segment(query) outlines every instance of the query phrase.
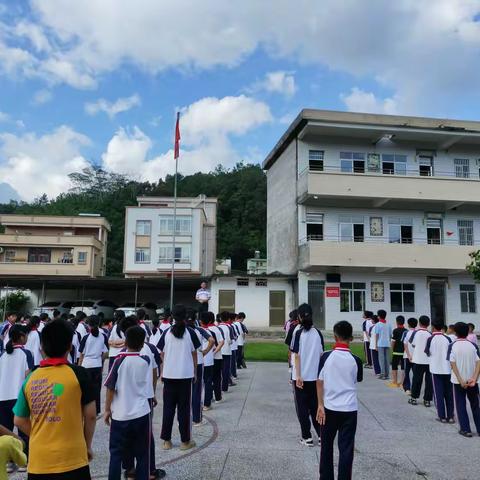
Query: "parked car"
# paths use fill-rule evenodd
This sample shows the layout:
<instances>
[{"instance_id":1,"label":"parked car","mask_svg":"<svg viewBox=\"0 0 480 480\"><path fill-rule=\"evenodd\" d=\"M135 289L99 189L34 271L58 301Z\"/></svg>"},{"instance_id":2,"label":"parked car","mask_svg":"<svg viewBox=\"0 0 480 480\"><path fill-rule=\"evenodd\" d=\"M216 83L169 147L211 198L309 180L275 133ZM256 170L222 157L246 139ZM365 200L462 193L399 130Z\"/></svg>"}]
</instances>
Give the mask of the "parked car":
<instances>
[{"instance_id":1,"label":"parked car","mask_svg":"<svg viewBox=\"0 0 480 480\"><path fill-rule=\"evenodd\" d=\"M145 310L149 320L153 320L156 316L157 305L151 302L146 302L140 303L139 301L135 307L135 302L127 302L122 305L115 310L122 310L126 316L134 315L139 308Z\"/></svg>"},{"instance_id":2,"label":"parked car","mask_svg":"<svg viewBox=\"0 0 480 480\"><path fill-rule=\"evenodd\" d=\"M76 301L72 307L70 313L75 315L79 311L83 311L87 316L103 314L104 318L109 319L113 319L114 312L118 306L114 302L104 299L99 300L92 300Z\"/></svg>"},{"instance_id":3,"label":"parked car","mask_svg":"<svg viewBox=\"0 0 480 480\"><path fill-rule=\"evenodd\" d=\"M71 301L61 302L63 301L50 301L44 303L33 310L32 315L39 315L42 313L47 313L51 318L53 315L53 311L58 310L61 314L65 314L63 313L69 314L71 309L75 302Z\"/></svg>"}]
</instances>

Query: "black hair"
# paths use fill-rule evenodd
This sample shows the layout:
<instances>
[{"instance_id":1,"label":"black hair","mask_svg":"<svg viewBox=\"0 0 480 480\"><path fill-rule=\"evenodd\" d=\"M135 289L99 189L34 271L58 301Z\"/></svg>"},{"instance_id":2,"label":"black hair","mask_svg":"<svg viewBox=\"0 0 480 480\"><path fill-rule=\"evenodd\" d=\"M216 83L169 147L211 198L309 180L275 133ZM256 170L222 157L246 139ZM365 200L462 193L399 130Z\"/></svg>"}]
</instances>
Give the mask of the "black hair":
<instances>
[{"instance_id":1,"label":"black hair","mask_svg":"<svg viewBox=\"0 0 480 480\"><path fill-rule=\"evenodd\" d=\"M418 320L414 317L410 317L407 321L408 326L411 328L416 328L418 324Z\"/></svg>"},{"instance_id":2,"label":"black hair","mask_svg":"<svg viewBox=\"0 0 480 480\"><path fill-rule=\"evenodd\" d=\"M222 311L220 314L220 321L224 323L228 321L230 317L230 316L229 312L226 311ZM218 319L217 320L218 322Z\"/></svg>"},{"instance_id":3,"label":"black hair","mask_svg":"<svg viewBox=\"0 0 480 480\"><path fill-rule=\"evenodd\" d=\"M68 320L72 320L74 317L75 319L75 315L70 313L70 314L67 315Z\"/></svg>"},{"instance_id":4,"label":"black hair","mask_svg":"<svg viewBox=\"0 0 480 480\"><path fill-rule=\"evenodd\" d=\"M41 313L39 317L41 321L44 321L45 322L49 320L49 317L47 313L43 312L44 313Z\"/></svg>"},{"instance_id":5,"label":"black hair","mask_svg":"<svg viewBox=\"0 0 480 480\"><path fill-rule=\"evenodd\" d=\"M455 324L450 324L449 323L448 328L454 330Z\"/></svg>"},{"instance_id":6,"label":"black hair","mask_svg":"<svg viewBox=\"0 0 480 480\"><path fill-rule=\"evenodd\" d=\"M297 320L298 318L298 311L295 309L293 310L289 313L289 319L292 320Z\"/></svg>"},{"instance_id":7,"label":"black hair","mask_svg":"<svg viewBox=\"0 0 480 480\"><path fill-rule=\"evenodd\" d=\"M205 311L200 313L200 322L205 325L208 325L210 322L210 313L212 312L205 312Z\"/></svg>"},{"instance_id":8,"label":"black hair","mask_svg":"<svg viewBox=\"0 0 480 480\"><path fill-rule=\"evenodd\" d=\"M313 325L312 309L310 305L306 303L304 303L298 307L298 315L301 320L302 325L306 331L310 330Z\"/></svg>"},{"instance_id":9,"label":"black hair","mask_svg":"<svg viewBox=\"0 0 480 480\"><path fill-rule=\"evenodd\" d=\"M333 329L334 333L340 340L349 341L352 339L353 332L353 328L351 324L347 321L343 320L344 321L340 321L335 324Z\"/></svg>"},{"instance_id":10,"label":"black hair","mask_svg":"<svg viewBox=\"0 0 480 480\"><path fill-rule=\"evenodd\" d=\"M26 336L26 331L25 327L19 324L15 324L10 328L9 332L9 340L5 346L5 350L7 354L12 354L14 350L14 344L17 344L22 338Z\"/></svg>"},{"instance_id":11,"label":"black hair","mask_svg":"<svg viewBox=\"0 0 480 480\"><path fill-rule=\"evenodd\" d=\"M134 326L138 325L137 319L135 316L131 315L130 316L123 318L120 323L120 331L125 334L128 329Z\"/></svg>"},{"instance_id":12,"label":"black hair","mask_svg":"<svg viewBox=\"0 0 480 480\"><path fill-rule=\"evenodd\" d=\"M430 324L430 318L426 315L421 315L419 318L419 324L423 327L428 327Z\"/></svg>"},{"instance_id":13,"label":"black hair","mask_svg":"<svg viewBox=\"0 0 480 480\"><path fill-rule=\"evenodd\" d=\"M136 311L136 315L138 319L143 321L144 320L146 319L146 311L143 309L141 308Z\"/></svg>"},{"instance_id":14,"label":"black hair","mask_svg":"<svg viewBox=\"0 0 480 480\"><path fill-rule=\"evenodd\" d=\"M432 321L432 328L433 328L438 331L442 330L444 326L444 322L440 320L434 320L436 321Z\"/></svg>"},{"instance_id":15,"label":"black hair","mask_svg":"<svg viewBox=\"0 0 480 480\"><path fill-rule=\"evenodd\" d=\"M37 328L40 324L40 317L38 316L33 316L31 317L30 317L26 326L26 329L28 333Z\"/></svg>"},{"instance_id":16,"label":"black hair","mask_svg":"<svg viewBox=\"0 0 480 480\"><path fill-rule=\"evenodd\" d=\"M177 338L183 338L186 328L186 310L185 306L181 304L178 304L173 307L172 311L172 315L174 320L174 323L170 330L173 335Z\"/></svg>"},{"instance_id":17,"label":"black hair","mask_svg":"<svg viewBox=\"0 0 480 480\"><path fill-rule=\"evenodd\" d=\"M121 323L122 321L125 317L125 312L122 310L116 310L114 313L114 322L116 325L116 332L119 337L121 334Z\"/></svg>"},{"instance_id":18,"label":"black hair","mask_svg":"<svg viewBox=\"0 0 480 480\"><path fill-rule=\"evenodd\" d=\"M405 323L405 317L402 315L398 315L396 318L396 323L400 325L404 325Z\"/></svg>"},{"instance_id":19,"label":"black hair","mask_svg":"<svg viewBox=\"0 0 480 480\"><path fill-rule=\"evenodd\" d=\"M145 330L141 327L137 325L128 328L125 333L125 343L127 347L135 351L140 351L144 345L146 334Z\"/></svg>"},{"instance_id":20,"label":"black hair","mask_svg":"<svg viewBox=\"0 0 480 480\"><path fill-rule=\"evenodd\" d=\"M7 318L14 315L18 317L18 316L17 312L12 311L8 311L6 315L6 319Z\"/></svg>"},{"instance_id":21,"label":"black hair","mask_svg":"<svg viewBox=\"0 0 480 480\"><path fill-rule=\"evenodd\" d=\"M373 315L373 312L371 311L365 310L364 313L364 317L368 319L371 319Z\"/></svg>"},{"instance_id":22,"label":"black hair","mask_svg":"<svg viewBox=\"0 0 480 480\"><path fill-rule=\"evenodd\" d=\"M60 316L61 314L61 313L58 309L54 309L52 313L53 318L56 318Z\"/></svg>"},{"instance_id":23,"label":"black hair","mask_svg":"<svg viewBox=\"0 0 480 480\"><path fill-rule=\"evenodd\" d=\"M42 349L46 356L50 358L61 358L72 349L71 348L72 339L74 331L71 325L67 322L63 320L57 319L50 322L45 326L41 333L41 343Z\"/></svg>"},{"instance_id":24,"label":"black hair","mask_svg":"<svg viewBox=\"0 0 480 480\"><path fill-rule=\"evenodd\" d=\"M85 313L86 312L81 311L77 311L76 314L76 316L79 321L83 320L88 317L87 316Z\"/></svg>"},{"instance_id":25,"label":"black hair","mask_svg":"<svg viewBox=\"0 0 480 480\"><path fill-rule=\"evenodd\" d=\"M238 318L245 319L246 317L245 313L243 312L239 312L237 315Z\"/></svg>"},{"instance_id":26,"label":"black hair","mask_svg":"<svg viewBox=\"0 0 480 480\"><path fill-rule=\"evenodd\" d=\"M231 312L229 316L229 320L235 321L236 317L237 317L236 313Z\"/></svg>"},{"instance_id":27,"label":"black hair","mask_svg":"<svg viewBox=\"0 0 480 480\"><path fill-rule=\"evenodd\" d=\"M377 316L381 319L386 319L387 315L387 312L385 310L381 309L377 311Z\"/></svg>"},{"instance_id":28,"label":"black hair","mask_svg":"<svg viewBox=\"0 0 480 480\"><path fill-rule=\"evenodd\" d=\"M59 318L63 320L68 320L68 316L67 313L62 313Z\"/></svg>"},{"instance_id":29,"label":"black hair","mask_svg":"<svg viewBox=\"0 0 480 480\"><path fill-rule=\"evenodd\" d=\"M90 332L94 337L98 337L99 335L99 330L100 320L98 316L96 315L92 315L88 317L88 322L87 322L90 328Z\"/></svg>"},{"instance_id":30,"label":"black hair","mask_svg":"<svg viewBox=\"0 0 480 480\"><path fill-rule=\"evenodd\" d=\"M109 325L111 321L110 320L105 318L101 318L101 325L103 326L107 326ZM100 319L100 316L99 317Z\"/></svg>"},{"instance_id":31,"label":"black hair","mask_svg":"<svg viewBox=\"0 0 480 480\"><path fill-rule=\"evenodd\" d=\"M372 315L372 318L371 319L373 323L378 323L379 320L377 315Z\"/></svg>"},{"instance_id":32,"label":"black hair","mask_svg":"<svg viewBox=\"0 0 480 480\"><path fill-rule=\"evenodd\" d=\"M458 338L465 338L467 337L469 333L469 329L468 325L464 322L458 322L454 325L454 329L455 333Z\"/></svg>"},{"instance_id":33,"label":"black hair","mask_svg":"<svg viewBox=\"0 0 480 480\"><path fill-rule=\"evenodd\" d=\"M215 321L215 314L212 312L206 312L208 313L209 325L214 325Z\"/></svg>"},{"instance_id":34,"label":"black hair","mask_svg":"<svg viewBox=\"0 0 480 480\"><path fill-rule=\"evenodd\" d=\"M157 318L153 318L151 322L152 322L153 327L152 330L152 334L155 335L157 333L160 321L159 318L155 317Z\"/></svg>"},{"instance_id":35,"label":"black hair","mask_svg":"<svg viewBox=\"0 0 480 480\"><path fill-rule=\"evenodd\" d=\"M475 325L472 323L468 323L468 327L471 328L472 331L476 330L475 329Z\"/></svg>"}]
</instances>

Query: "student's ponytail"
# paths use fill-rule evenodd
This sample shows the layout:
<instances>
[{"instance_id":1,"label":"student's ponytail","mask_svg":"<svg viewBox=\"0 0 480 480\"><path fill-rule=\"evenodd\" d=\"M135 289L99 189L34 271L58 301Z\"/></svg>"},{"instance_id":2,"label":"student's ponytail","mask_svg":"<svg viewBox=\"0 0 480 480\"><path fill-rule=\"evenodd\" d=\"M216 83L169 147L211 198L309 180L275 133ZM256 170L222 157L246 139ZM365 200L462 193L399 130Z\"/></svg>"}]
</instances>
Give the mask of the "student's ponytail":
<instances>
[{"instance_id":1,"label":"student's ponytail","mask_svg":"<svg viewBox=\"0 0 480 480\"><path fill-rule=\"evenodd\" d=\"M14 350L14 344L19 344L26 335L26 329L21 325L16 324L11 327L8 333L9 335L9 340L5 346L5 350L7 354L12 354Z\"/></svg>"},{"instance_id":2,"label":"student's ponytail","mask_svg":"<svg viewBox=\"0 0 480 480\"><path fill-rule=\"evenodd\" d=\"M298 307L298 315L301 321L301 324L305 331L309 331L312 328L313 324L313 314L311 306L308 304L304 303Z\"/></svg>"},{"instance_id":3,"label":"student's ponytail","mask_svg":"<svg viewBox=\"0 0 480 480\"><path fill-rule=\"evenodd\" d=\"M31 316L26 326L26 330L28 334L29 333L33 330L37 329L39 327L40 323L40 317L36 316Z\"/></svg>"},{"instance_id":4,"label":"student's ponytail","mask_svg":"<svg viewBox=\"0 0 480 480\"><path fill-rule=\"evenodd\" d=\"M99 327L100 323L99 318L97 315L91 315L88 320L88 324L90 328L90 332L94 337L98 337L99 335Z\"/></svg>"},{"instance_id":5,"label":"student's ponytail","mask_svg":"<svg viewBox=\"0 0 480 480\"><path fill-rule=\"evenodd\" d=\"M152 329L152 335L156 335L159 329L159 320L158 318L154 318L152 321L153 328Z\"/></svg>"},{"instance_id":6,"label":"student's ponytail","mask_svg":"<svg viewBox=\"0 0 480 480\"><path fill-rule=\"evenodd\" d=\"M12 340L9 340L6 345L5 348L5 352L8 354L12 354L14 350L13 345L13 344Z\"/></svg>"},{"instance_id":7,"label":"student's ponytail","mask_svg":"<svg viewBox=\"0 0 480 480\"><path fill-rule=\"evenodd\" d=\"M182 305L175 305L172 311L172 315L174 320L174 323L170 330L173 335L177 338L182 338L186 330L186 308Z\"/></svg>"}]
</instances>

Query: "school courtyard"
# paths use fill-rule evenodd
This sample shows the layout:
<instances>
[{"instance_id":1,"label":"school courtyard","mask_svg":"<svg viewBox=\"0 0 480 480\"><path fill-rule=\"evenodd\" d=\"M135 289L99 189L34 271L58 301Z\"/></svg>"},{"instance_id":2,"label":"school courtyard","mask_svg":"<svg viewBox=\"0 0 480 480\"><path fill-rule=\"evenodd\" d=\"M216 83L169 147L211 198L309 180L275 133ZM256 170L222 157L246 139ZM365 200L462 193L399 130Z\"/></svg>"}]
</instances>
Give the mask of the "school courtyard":
<instances>
[{"instance_id":1,"label":"school courtyard","mask_svg":"<svg viewBox=\"0 0 480 480\"><path fill-rule=\"evenodd\" d=\"M247 370L239 370L239 384L225 396L226 401L208 412L207 425L193 429L197 448L187 453L181 453L177 447L166 453L160 447L161 404L157 408L155 423L156 438L159 444L157 448L157 465L165 468L169 479L184 480L208 479L213 480L311 480L318 478L319 449L300 446L298 442L299 432L286 365L279 363L250 363ZM447 425L436 422L434 408L427 409L421 405L414 407L407 404L407 398L403 392L387 388L382 381L373 378L372 371L366 370L364 382L359 386L360 407L353 478L357 480L368 479L413 480L417 479L446 480L472 480L478 478L479 472L475 459L480 449L480 437L466 439L458 435L456 425ZM97 425L94 444L95 458L91 465L94 479L108 479L108 431L102 420ZM25 474L15 474L14 480L25 478ZM174 445L178 447L179 439L174 437Z\"/></svg>"}]
</instances>

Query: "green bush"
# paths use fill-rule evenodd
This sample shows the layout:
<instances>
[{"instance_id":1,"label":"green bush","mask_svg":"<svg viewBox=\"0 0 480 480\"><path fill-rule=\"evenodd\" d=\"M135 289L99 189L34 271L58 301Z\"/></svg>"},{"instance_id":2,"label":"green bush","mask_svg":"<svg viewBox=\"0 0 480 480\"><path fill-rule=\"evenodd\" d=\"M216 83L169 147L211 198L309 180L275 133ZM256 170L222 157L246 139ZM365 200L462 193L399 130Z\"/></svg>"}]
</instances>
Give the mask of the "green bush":
<instances>
[{"instance_id":1,"label":"green bush","mask_svg":"<svg viewBox=\"0 0 480 480\"><path fill-rule=\"evenodd\" d=\"M5 307L5 296L2 297L0 301L0 318L4 318L7 312L11 311L19 313L24 313L29 297L23 290L17 290L12 292L6 292L6 310Z\"/></svg>"}]
</instances>

